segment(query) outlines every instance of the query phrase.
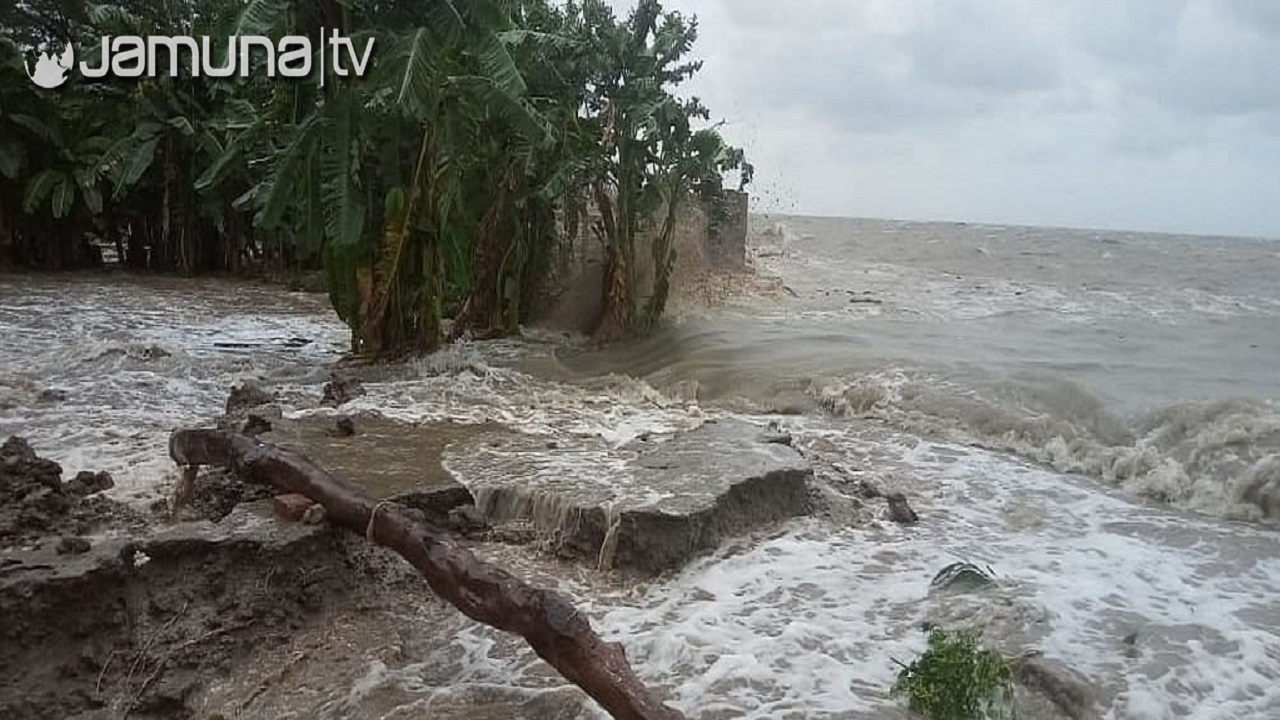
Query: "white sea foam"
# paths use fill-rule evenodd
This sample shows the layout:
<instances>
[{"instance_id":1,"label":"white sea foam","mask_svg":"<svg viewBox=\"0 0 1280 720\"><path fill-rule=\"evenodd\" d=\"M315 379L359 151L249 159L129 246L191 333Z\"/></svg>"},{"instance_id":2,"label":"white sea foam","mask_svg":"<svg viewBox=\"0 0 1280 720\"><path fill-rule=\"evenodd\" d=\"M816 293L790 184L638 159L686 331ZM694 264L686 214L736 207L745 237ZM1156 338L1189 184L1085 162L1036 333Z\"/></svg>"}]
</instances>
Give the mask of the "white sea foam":
<instances>
[{"instance_id":1,"label":"white sea foam","mask_svg":"<svg viewBox=\"0 0 1280 720\"><path fill-rule=\"evenodd\" d=\"M919 625L926 620L979 629L987 641L1010 655L1035 648L1087 677L1109 719L1274 717L1280 706L1280 539L1268 531L1170 512L1106 492L1085 479L1065 476L982 450L952 445L895 441L884 435L878 447L897 447L901 462L913 470L912 494L925 521L911 529L880 522L868 527L841 528L816 520L797 523L778 537L739 542L690 567L671 580L611 593L559 579L607 635L622 642L643 677L670 692L674 704L701 717L775 718L791 714L814 718L906 717L886 693L898 671L894 660L909 661L924 647ZM528 659L529 651L503 644L494 631L473 625L458 634L472 669L485 666L484 678L526 685L537 666L510 660L511 651ZM1000 579L995 588L968 595L930 593L930 580L938 570L957 559L991 565ZM828 428L791 428L803 439L819 432L827 440L842 437Z\"/></svg>"},{"instance_id":2,"label":"white sea foam","mask_svg":"<svg viewBox=\"0 0 1280 720\"><path fill-rule=\"evenodd\" d=\"M841 417L877 419L910 432L1012 452L1062 471L1093 476L1147 498L1230 519L1280 522L1280 410L1267 403L1238 400L1182 403L1153 411L1127 423L1109 413L1088 391L1070 382L1036 380L990 388L984 393L920 373L882 372L812 384L810 392L827 411Z\"/></svg>"},{"instance_id":3,"label":"white sea foam","mask_svg":"<svg viewBox=\"0 0 1280 720\"><path fill-rule=\"evenodd\" d=\"M468 423L498 422L531 434L549 436L574 435L600 438L613 445L621 445L645 433L660 433L692 428L701 422L702 412L695 403L682 403L663 396L645 383L625 376L606 377L589 384L574 385L540 381L518 371L488 364L489 345L482 349L464 346L445 349L420 362L416 375L406 379L366 384L367 393L344 407L344 412L374 412L397 420L414 423L449 420Z\"/></svg>"},{"instance_id":4,"label":"white sea foam","mask_svg":"<svg viewBox=\"0 0 1280 720\"><path fill-rule=\"evenodd\" d=\"M148 496L167 483L173 469L167 455L168 432L178 427L206 422L220 411L230 385L247 378L271 377L285 385L320 362L337 358L345 340L345 329L324 308L322 299L240 284L157 280L154 284L109 277L60 280L16 279L0 290L0 436L25 435L38 452L60 462L67 472L107 470L115 477L117 497ZM65 399L40 396L46 390L65 392Z\"/></svg>"}]
</instances>

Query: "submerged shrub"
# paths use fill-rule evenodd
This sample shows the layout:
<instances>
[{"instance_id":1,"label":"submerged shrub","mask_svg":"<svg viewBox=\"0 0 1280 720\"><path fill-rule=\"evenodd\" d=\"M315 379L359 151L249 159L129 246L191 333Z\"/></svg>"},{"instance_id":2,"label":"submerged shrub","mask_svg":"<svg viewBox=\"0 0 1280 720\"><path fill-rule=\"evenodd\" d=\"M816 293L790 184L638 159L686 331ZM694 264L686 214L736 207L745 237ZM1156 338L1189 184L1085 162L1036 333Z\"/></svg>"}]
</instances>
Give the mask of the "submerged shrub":
<instances>
[{"instance_id":1,"label":"submerged shrub","mask_svg":"<svg viewBox=\"0 0 1280 720\"><path fill-rule=\"evenodd\" d=\"M931 720L1010 720L1014 719L1012 672L1007 662L996 652L981 646L976 636L964 631L948 631L935 627L926 627L929 633L927 650L916 660L902 669L890 692L893 697L906 698L909 709Z\"/></svg>"}]
</instances>

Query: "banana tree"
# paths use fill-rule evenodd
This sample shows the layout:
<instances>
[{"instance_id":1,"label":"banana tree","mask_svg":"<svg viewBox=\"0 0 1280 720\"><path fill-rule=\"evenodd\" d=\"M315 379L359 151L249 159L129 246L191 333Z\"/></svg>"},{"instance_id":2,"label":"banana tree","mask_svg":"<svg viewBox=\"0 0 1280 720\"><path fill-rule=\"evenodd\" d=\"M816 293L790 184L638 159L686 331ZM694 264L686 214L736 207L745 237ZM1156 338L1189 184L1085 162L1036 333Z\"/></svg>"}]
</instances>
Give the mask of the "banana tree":
<instances>
[{"instance_id":1,"label":"banana tree","mask_svg":"<svg viewBox=\"0 0 1280 720\"><path fill-rule=\"evenodd\" d=\"M0 267L19 262L56 269L90 262L80 237L95 215L102 211L101 176L98 159L109 138L102 134L103 123L91 102L77 95L56 104L28 82L20 46L10 37L0 34Z\"/></svg>"},{"instance_id":2,"label":"banana tree","mask_svg":"<svg viewBox=\"0 0 1280 720\"><path fill-rule=\"evenodd\" d=\"M651 244L653 271L652 289L641 317L641 328L647 331L653 329L662 317L669 297L671 276L676 260L674 237L679 212L692 197L702 200L705 205L715 207L723 188L723 175L736 170L741 173L740 189L750 182L752 169L745 161L741 150L728 146L715 128L706 128L695 131L690 130L688 118L702 116L696 107L677 108L669 105L655 115L655 124L662 139L656 165L660 179L655 185L663 208L662 220Z\"/></svg>"},{"instance_id":3,"label":"banana tree","mask_svg":"<svg viewBox=\"0 0 1280 720\"><path fill-rule=\"evenodd\" d=\"M0 221L7 235L0 240L11 251L20 243L21 253L27 262L52 269L92 264L82 234L91 229L93 220L103 211L101 156L111 141L90 104L74 99L60 104L59 111L46 119L23 113L7 114L0 123L11 127L0 144L0 171L10 188L0 193L0 203L13 203L16 189L20 188L22 217L15 218L10 211L0 208L6 219Z\"/></svg>"},{"instance_id":4,"label":"banana tree","mask_svg":"<svg viewBox=\"0 0 1280 720\"><path fill-rule=\"evenodd\" d=\"M598 339L613 340L653 326L665 307L674 255L671 244L676 215L699 165L707 155L708 135L691 131L692 122L707 119L708 111L696 100L680 100L675 89L700 69L700 62L686 60L697 37L697 22L674 12L664 12L659 0L641 0L625 21L619 22L601 0L587 0L580 5L569 3L569 12L578 14L582 42L590 47L598 62L586 84L591 90L584 103L584 131L596 134L596 150L586 170L590 195L601 218L595 230L605 247L604 309L595 333ZM654 233L654 289L642 312L638 307L640 282L636 252L637 241L643 232Z\"/></svg>"},{"instance_id":5,"label":"banana tree","mask_svg":"<svg viewBox=\"0 0 1280 720\"><path fill-rule=\"evenodd\" d=\"M673 254L669 242L674 214L701 173L695 161L710 157L690 124L707 118L698 104L677 99L674 90L699 67L686 59L696 35L696 23L646 0L621 21L602 0L396 0L374 3L345 0L119 0L113 4L40 2L0 11L0 261L13 255L15 239L50 235L77 238L88 228L130 239L120 253L134 265L186 272L235 267L242 261L323 266L333 306L352 330L354 349L375 354L434 348L448 336L513 332L527 318L540 278L586 202L598 206L607 280L599 337L616 337L654 325L664 306ZM73 82L60 90L56 107L26 84L17 47L68 36L145 35L158 28L172 34L318 36L320 28L337 29L357 42L376 41L372 73L365 77L281 81L261 75L229 78L156 77L130 81ZM636 256L637 238L656 232L654 291L642 307Z\"/></svg>"},{"instance_id":6,"label":"banana tree","mask_svg":"<svg viewBox=\"0 0 1280 720\"><path fill-rule=\"evenodd\" d=\"M260 168L257 179L237 204L255 210L255 224L266 231L292 234L300 248L322 255L333 306L352 329L354 349L375 354L436 347L443 338L443 318L450 304L468 296L487 297L471 270L477 264L489 267L492 247L477 251L475 239L505 216L509 191L476 184L477 168L490 166L492 137L522 137L525 147L547 142L550 136L537 112L525 99L527 88L499 32L513 29L504 4L487 0L435 0L425 5L340 6L338 26L359 43L372 36L379 50L373 74L359 81L330 82L323 90L311 82L292 85L289 104L271 107L254 121L223 136L225 151L200 180L208 188L238 164ZM242 11L240 23L260 32L303 32L325 8L298 3L255 0ZM500 156L498 165L508 169L513 163ZM354 27L374 28L358 34Z\"/></svg>"}]
</instances>

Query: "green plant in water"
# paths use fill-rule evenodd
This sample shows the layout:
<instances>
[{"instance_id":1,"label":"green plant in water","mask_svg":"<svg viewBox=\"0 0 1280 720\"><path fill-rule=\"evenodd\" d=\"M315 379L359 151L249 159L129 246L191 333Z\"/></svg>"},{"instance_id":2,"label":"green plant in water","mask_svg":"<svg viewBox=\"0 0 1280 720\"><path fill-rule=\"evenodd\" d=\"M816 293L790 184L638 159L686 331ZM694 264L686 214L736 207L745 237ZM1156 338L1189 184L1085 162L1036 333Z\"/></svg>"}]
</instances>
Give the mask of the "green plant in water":
<instances>
[{"instance_id":1,"label":"green plant in water","mask_svg":"<svg viewBox=\"0 0 1280 720\"><path fill-rule=\"evenodd\" d=\"M928 648L917 660L902 669L891 690L892 697L906 698L909 709L931 720L1014 720L1012 672L1007 662L996 652L981 646L976 636L964 631L952 631L926 626L928 633Z\"/></svg>"}]
</instances>

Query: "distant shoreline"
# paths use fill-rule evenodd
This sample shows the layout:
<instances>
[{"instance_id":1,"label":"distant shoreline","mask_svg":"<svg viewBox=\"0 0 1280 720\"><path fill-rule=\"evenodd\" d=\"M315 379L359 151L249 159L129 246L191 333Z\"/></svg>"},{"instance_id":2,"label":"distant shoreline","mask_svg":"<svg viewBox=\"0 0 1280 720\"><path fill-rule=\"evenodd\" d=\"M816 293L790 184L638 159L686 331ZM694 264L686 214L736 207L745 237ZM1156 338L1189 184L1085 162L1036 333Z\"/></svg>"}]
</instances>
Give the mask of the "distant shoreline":
<instances>
[{"instance_id":1,"label":"distant shoreline","mask_svg":"<svg viewBox=\"0 0 1280 720\"><path fill-rule=\"evenodd\" d=\"M1001 229L1019 228L1045 230L1057 230L1074 233L1087 233L1138 236L1164 236L1172 238L1226 240L1234 241L1249 240L1271 243L1280 242L1280 235L1273 237L1259 235L1183 232L1160 230L1124 229L1046 224L1040 225L1024 223L1006 222L898 218L888 217L832 215L817 213L765 212L752 210L748 215L753 219L767 219L781 218L819 220L841 220L855 222L874 222L921 226L970 227Z\"/></svg>"}]
</instances>

